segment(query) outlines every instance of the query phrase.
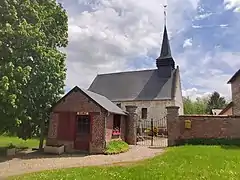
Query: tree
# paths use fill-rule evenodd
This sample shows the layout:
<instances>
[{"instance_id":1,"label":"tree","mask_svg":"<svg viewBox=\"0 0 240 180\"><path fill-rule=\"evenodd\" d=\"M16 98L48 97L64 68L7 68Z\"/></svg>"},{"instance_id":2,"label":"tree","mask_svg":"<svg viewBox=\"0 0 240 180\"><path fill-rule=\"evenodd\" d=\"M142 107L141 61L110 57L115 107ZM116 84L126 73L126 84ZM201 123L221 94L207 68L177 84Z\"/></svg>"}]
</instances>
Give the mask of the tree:
<instances>
[{"instance_id":1,"label":"tree","mask_svg":"<svg viewBox=\"0 0 240 180\"><path fill-rule=\"evenodd\" d=\"M207 100L209 99L205 98L197 98L195 101L190 99L189 97L185 97L183 98L184 108L184 114L205 114L206 112L207 104Z\"/></svg>"},{"instance_id":2,"label":"tree","mask_svg":"<svg viewBox=\"0 0 240 180\"><path fill-rule=\"evenodd\" d=\"M226 101L224 97L221 97L219 93L215 91L216 92L213 92L211 96L210 97L210 98L207 103L207 114L212 114L212 109L221 109L225 107L226 107Z\"/></svg>"},{"instance_id":3,"label":"tree","mask_svg":"<svg viewBox=\"0 0 240 180\"><path fill-rule=\"evenodd\" d=\"M52 104L58 100L60 95L63 94L64 82L66 76L65 61L66 56L58 49L67 46L68 31L66 11L54 0L4 0L0 2L0 92L0 114L1 120L0 131L17 132L18 137L25 139L30 138L35 135L39 136L41 134L40 148L42 147L44 130L49 118L50 108Z\"/></svg>"}]
</instances>

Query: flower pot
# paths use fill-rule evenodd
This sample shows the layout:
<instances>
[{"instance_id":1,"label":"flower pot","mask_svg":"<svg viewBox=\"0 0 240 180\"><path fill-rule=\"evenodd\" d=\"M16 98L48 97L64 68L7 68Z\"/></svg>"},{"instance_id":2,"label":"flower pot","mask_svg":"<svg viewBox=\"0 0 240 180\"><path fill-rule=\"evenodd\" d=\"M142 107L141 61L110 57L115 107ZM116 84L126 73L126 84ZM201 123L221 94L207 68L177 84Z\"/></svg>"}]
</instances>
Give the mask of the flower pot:
<instances>
[{"instance_id":1,"label":"flower pot","mask_svg":"<svg viewBox=\"0 0 240 180\"><path fill-rule=\"evenodd\" d=\"M7 156L14 156L16 153L16 148L10 148L12 149L7 149Z\"/></svg>"},{"instance_id":2,"label":"flower pot","mask_svg":"<svg viewBox=\"0 0 240 180\"><path fill-rule=\"evenodd\" d=\"M46 153L57 154L61 155L60 154L64 153L64 145L60 145L62 146L45 146L44 148L44 152Z\"/></svg>"}]
</instances>

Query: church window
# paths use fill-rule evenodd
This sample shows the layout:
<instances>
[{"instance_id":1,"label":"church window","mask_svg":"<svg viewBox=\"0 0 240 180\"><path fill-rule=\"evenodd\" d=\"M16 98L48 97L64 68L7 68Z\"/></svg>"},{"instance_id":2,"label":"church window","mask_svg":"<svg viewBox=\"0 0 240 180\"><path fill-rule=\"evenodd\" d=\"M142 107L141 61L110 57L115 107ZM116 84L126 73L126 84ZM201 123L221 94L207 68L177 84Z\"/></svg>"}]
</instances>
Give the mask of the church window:
<instances>
[{"instance_id":1,"label":"church window","mask_svg":"<svg viewBox=\"0 0 240 180\"><path fill-rule=\"evenodd\" d=\"M142 108L142 119L147 119L147 108Z\"/></svg>"}]
</instances>

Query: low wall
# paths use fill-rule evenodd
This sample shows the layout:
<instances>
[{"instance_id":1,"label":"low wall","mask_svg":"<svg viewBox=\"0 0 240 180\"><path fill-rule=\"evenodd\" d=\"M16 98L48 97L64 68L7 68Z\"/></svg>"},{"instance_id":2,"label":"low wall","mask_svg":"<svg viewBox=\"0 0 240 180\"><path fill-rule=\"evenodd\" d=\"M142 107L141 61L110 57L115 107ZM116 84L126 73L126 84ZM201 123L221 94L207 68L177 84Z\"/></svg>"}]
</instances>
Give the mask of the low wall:
<instances>
[{"instance_id":1,"label":"low wall","mask_svg":"<svg viewBox=\"0 0 240 180\"><path fill-rule=\"evenodd\" d=\"M167 118L168 140L168 145L173 146L179 144L183 142L189 142L189 140L199 140L204 139L213 140L215 139L220 140L229 139L236 140L240 140L240 116L226 115L217 115L219 116L211 115L179 115L178 111L179 107L175 106L167 107ZM190 126L185 126L186 119L190 121Z\"/></svg>"},{"instance_id":2,"label":"low wall","mask_svg":"<svg viewBox=\"0 0 240 180\"><path fill-rule=\"evenodd\" d=\"M175 122L178 124L179 130L179 139L183 139L204 138L227 138L225 139L234 138L240 138L240 116L221 116L201 115L200 116L196 115L192 116L182 115L183 116L179 116L179 122ZM185 126L185 120L190 120L191 122L191 128L186 130Z\"/></svg>"}]
</instances>

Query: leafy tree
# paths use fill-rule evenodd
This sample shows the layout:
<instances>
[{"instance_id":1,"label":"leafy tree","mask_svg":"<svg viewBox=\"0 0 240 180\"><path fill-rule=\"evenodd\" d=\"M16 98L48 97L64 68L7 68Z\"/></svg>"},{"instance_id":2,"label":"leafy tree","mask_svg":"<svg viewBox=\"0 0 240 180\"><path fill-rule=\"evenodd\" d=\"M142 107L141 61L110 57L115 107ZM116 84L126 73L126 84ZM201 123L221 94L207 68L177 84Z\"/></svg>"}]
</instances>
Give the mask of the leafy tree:
<instances>
[{"instance_id":1,"label":"leafy tree","mask_svg":"<svg viewBox=\"0 0 240 180\"><path fill-rule=\"evenodd\" d=\"M220 96L220 94L219 93L215 91L216 92L213 92L211 96L210 97L210 98L207 103L207 112L208 114L212 114L212 109L221 109L227 106L225 105L227 104L225 98Z\"/></svg>"},{"instance_id":2,"label":"leafy tree","mask_svg":"<svg viewBox=\"0 0 240 180\"><path fill-rule=\"evenodd\" d=\"M189 97L185 97L183 98L184 108L184 114L205 114L206 112L207 104L207 100L209 99L205 98L197 98L195 101L190 99Z\"/></svg>"},{"instance_id":3,"label":"leafy tree","mask_svg":"<svg viewBox=\"0 0 240 180\"><path fill-rule=\"evenodd\" d=\"M57 4L55 0L1 0L0 3L0 116L1 120L0 127L0 131L16 132L19 137L25 139L30 138L35 135L39 136L41 133L40 149L42 146L45 126L48 122L51 105L56 101L63 92L65 76L66 76L65 61L65 55L58 49L67 46L68 40L67 27L67 16L65 11L60 4Z\"/></svg>"}]
</instances>

